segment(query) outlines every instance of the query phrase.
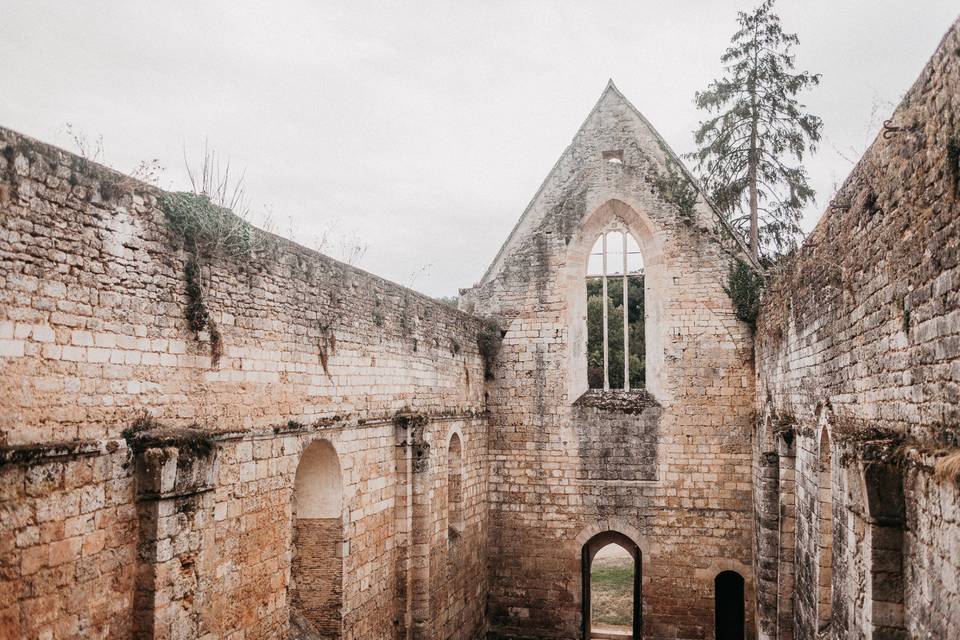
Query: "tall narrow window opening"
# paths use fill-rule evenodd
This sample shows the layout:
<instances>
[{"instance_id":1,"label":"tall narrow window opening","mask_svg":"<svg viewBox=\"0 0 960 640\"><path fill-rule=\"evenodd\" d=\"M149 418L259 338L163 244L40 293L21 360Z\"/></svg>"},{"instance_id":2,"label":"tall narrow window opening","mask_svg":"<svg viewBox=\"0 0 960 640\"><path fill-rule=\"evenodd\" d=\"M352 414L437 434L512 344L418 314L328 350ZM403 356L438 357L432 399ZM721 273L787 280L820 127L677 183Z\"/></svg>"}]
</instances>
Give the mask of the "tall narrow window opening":
<instances>
[{"instance_id":1,"label":"tall narrow window opening","mask_svg":"<svg viewBox=\"0 0 960 640\"><path fill-rule=\"evenodd\" d=\"M598 237L589 256L586 276L587 298L587 361L589 387L593 389L624 389L645 387L644 284L644 264L638 243L625 228L619 226L607 230Z\"/></svg>"},{"instance_id":2,"label":"tall narrow window opening","mask_svg":"<svg viewBox=\"0 0 960 640\"><path fill-rule=\"evenodd\" d=\"M462 450L460 436L454 432L450 440L447 459L448 471L447 479L448 503L448 539L452 542L460 538L463 532L462 491Z\"/></svg>"}]
</instances>

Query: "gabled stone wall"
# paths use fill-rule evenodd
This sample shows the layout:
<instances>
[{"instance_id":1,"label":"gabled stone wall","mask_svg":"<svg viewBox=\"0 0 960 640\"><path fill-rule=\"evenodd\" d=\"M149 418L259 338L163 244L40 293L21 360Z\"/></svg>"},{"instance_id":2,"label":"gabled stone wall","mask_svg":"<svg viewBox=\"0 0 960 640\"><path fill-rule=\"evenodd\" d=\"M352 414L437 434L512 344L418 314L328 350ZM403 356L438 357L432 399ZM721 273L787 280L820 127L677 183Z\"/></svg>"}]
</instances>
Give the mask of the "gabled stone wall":
<instances>
[{"instance_id":1,"label":"gabled stone wall","mask_svg":"<svg viewBox=\"0 0 960 640\"><path fill-rule=\"evenodd\" d=\"M671 172L683 183L685 173L650 125L611 84L542 186L479 286L465 292L461 303L476 314L497 318L505 333L490 386L491 544L490 624L495 637L581 638L581 550L592 534L615 530L638 544L642 557L643 633L646 638L708 638L714 635L714 576L726 569L736 570L746 579L748 602L752 602L750 439L754 393L750 329L735 318L730 300L723 288L734 249L725 249L712 211L700 197L691 211L683 211L661 184ZM622 394L586 391L586 256L606 224L618 221L629 228L643 251L646 293L647 390ZM747 607L748 629L752 629L752 607Z\"/></svg>"},{"instance_id":2,"label":"gabled stone wall","mask_svg":"<svg viewBox=\"0 0 960 640\"><path fill-rule=\"evenodd\" d=\"M763 429L757 437L755 493L764 496L772 489L763 466L787 448L796 454L796 488L781 483L779 503L796 503L796 557L785 528L780 545L769 539L759 546L758 565L786 575L776 611L768 597L760 600L763 637L776 637L777 618L782 639L794 621L796 638L814 638L818 628L817 584L822 572L816 553L820 544L818 494L826 490L833 505L833 614L829 633L836 638L955 637L960 631L960 494L955 476L936 478L936 463L959 448L960 395L960 95L960 25L954 23L923 72L843 185L799 253L774 272L764 298L757 334L758 401ZM831 451L832 479L828 488L818 478L819 443L825 430ZM780 455L780 477L793 477L793 459ZM759 506L760 531L778 528L764 516L772 510ZM796 559L796 589L789 581ZM764 502L775 505L777 496L766 496ZM795 606L795 617L782 613ZM781 520L793 514L780 510Z\"/></svg>"}]
</instances>

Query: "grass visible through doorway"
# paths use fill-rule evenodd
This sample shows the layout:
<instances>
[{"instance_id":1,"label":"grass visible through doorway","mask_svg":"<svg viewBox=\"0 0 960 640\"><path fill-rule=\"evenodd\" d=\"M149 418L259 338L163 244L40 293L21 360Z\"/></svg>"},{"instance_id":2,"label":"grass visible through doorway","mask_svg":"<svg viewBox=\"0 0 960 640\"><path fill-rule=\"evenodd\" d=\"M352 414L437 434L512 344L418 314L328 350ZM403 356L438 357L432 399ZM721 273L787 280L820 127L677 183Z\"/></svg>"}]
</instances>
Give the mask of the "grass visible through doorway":
<instances>
[{"instance_id":1,"label":"grass visible through doorway","mask_svg":"<svg viewBox=\"0 0 960 640\"><path fill-rule=\"evenodd\" d=\"M616 627L618 631L631 632L633 617L633 558L618 545L611 544L598 552L591 567L591 620L595 631L599 627Z\"/></svg>"}]
</instances>

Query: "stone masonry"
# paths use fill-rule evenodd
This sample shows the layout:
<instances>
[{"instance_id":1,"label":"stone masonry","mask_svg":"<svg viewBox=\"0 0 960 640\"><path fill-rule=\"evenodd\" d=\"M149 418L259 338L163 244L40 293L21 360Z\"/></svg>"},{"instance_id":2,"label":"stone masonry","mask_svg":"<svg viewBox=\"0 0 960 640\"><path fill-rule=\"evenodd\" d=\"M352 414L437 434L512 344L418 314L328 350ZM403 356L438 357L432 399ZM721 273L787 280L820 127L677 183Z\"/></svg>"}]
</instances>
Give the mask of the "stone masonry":
<instances>
[{"instance_id":1,"label":"stone masonry","mask_svg":"<svg viewBox=\"0 0 960 640\"><path fill-rule=\"evenodd\" d=\"M400 637L412 629L412 593L422 592L426 626L447 637L474 637L483 624L487 484L483 368L476 341L477 320L441 304L271 235L250 260L212 259L205 298L222 336L222 355L214 362L208 334L194 335L185 322L185 251L157 206L157 190L10 131L0 131L0 378L2 458L0 462L0 635L11 638L85 637L230 638L285 637L290 613L292 487L302 449L318 438L334 446L342 476L342 604L342 638ZM463 443L464 528L455 554L449 552L445 519L446 443L455 432ZM146 415L156 424L135 439L123 434ZM411 554L411 522L423 529L421 546ZM435 450L414 472L411 458ZM450 599L464 603L455 609L432 604ZM404 425L414 419L418 425L415 442Z\"/></svg>"},{"instance_id":2,"label":"stone masonry","mask_svg":"<svg viewBox=\"0 0 960 640\"><path fill-rule=\"evenodd\" d=\"M825 568L817 556L826 533L818 526L823 510L820 493L832 504L831 582L826 585L832 605L830 632L836 638L949 638L960 634L960 499L956 475L937 474L937 465L960 448L960 123L960 25L954 24L885 127L839 190L831 206L796 256L771 278L757 330L758 432L754 447L759 627L763 638L814 638L822 624L816 592ZM821 459L830 458L829 476L821 475Z\"/></svg>"},{"instance_id":3,"label":"stone masonry","mask_svg":"<svg viewBox=\"0 0 960 640\"><path fill-rule=\"evenodd\" d=\"M645 637L706 638L713 634L713 580L721 570L740 572L752 590L750 444L754 395L750 328L737 320L723 288L732 252L725 247L715 214L700 196L693 212L686 216L658 184L661 177L685 170L654 129L611 83L534 199L481 283L463 294L469 309L501 318L505 333L489 403L489 433L491 546L499 551L490 557L489 623L495 637L579 638L582 615L581 548L592 535L608 529L624 534L641 549L642 611ZM639 242L645 266L647 370L646 391L620 392L587 391L585 368L585 260L599 232L614 222L625 226Z\"/></svg>"},{"instance_id":4,"label":"stone masonry","mask_svg":"<svg viewBox=\"0 0 960 640\"><path fill-rule=\"evenodd\" d=\"M956 23L798 253L768 271L757 330L738 319L725 288L732 261L753 263L663 139L611 82L546 179L480 282L462 291L458 310L267 233L241 254L199 251L170 221L162 191L22 135L0 128L0 640L68 638L438 640L589 639L589 563L604 544L619 544L636 560L634 637L703 640L717 637L716 620L742 618L746 638L948 638L960 635L960 186L960 23ZM589 253L600 233L627 230L640 246L644 265L645 387L628 391L587 389L587 272ZM743 587L742 610L716 587L730 580ZM200 300L212 323L195 332L190 325Z\"/></svg>"}]
</instances>

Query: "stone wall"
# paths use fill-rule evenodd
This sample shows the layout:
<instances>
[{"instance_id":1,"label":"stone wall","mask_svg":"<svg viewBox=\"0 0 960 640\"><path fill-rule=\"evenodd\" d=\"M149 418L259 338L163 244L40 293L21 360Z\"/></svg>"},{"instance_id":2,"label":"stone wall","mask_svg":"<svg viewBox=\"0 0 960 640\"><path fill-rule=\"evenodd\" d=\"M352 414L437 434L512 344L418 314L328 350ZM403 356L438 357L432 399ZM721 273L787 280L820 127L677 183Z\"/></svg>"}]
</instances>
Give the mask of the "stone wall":
<instances>
[{"instance_id":1,"label":"stone wall","mask_svg":"<svg viewBox=\"0 0 960 640\"><path fill-rule=\"evenodd\" d=\"M610 541L639 554L643 638L714 638L714 579L731 570L744 577L747 638L862 638L953 637L960 633L960 494L954 465L960 466L960 222L960 25L955 25L800 251L770 274L756 335L736 319L724 286L732 259L747 259L650 124L611 83L542 186L479 285L462 293L462 312L271 235L239 253L197 255L161 210L159 189L0 128L0 638L253 638L328 635L349 639L581 638L585 560ZM644 257L645 390L587 391L586 265L596 237L614 228L633 233ZM336 459L321 481L336 485L334 512L303 510L296 532L298 471L317 445ZM201 298L217 331L190 331L186 313L200 300L188 274L191 257L199 264Z\"/></svg>"},{"instance_id":2,"label":"stone wall","mask_svg":"<svg viewBox=\"0 0 960 640\"><path fill-rule=\"evenodd\" d=\"M131 614L138 526L132 484L126 480L128 455L118 442L77 443L40 450L11 450L0 462L0 635L4 639L36 637L45 630L53 637L130 637L133 621Z\"/></svg>"},{"instance_id":3,"label":"stone wall","mask_svg":"<svg viewBox=\"0 0 960 640\"><path fill-rule=\"evenodd\" d=\"M186 321L188 252L158 206L161 191L5 129L0 131L0 594L2 629L16 637L123 637L135 632L167 638L283 636L289 620L292 488L301 453L313 439L326 439L336 449L343 480L342 638L475 637L483 625L487 481L483 364L477 348L478 320L440 303L271 235L243 256L210 255L202 263L204 302L222 337L218 354L208 333L193 334ZM446 442L454 429L463 440L464 529L453 553L449 550L445 522ZM415 604L439 620L417 627ZM416 416L416 434L406 427L397 416ZM427 544L412 544L422 528ZM434 606L452 600L457 608Z\"/></svg>"},{"instance_id":4,"label":"stone wall","mask_svg":"<svg viewBox=\"0 0 960 640\"><path fill-rule=\"evenodd\" d=\"M714 576L726 569L737 571L746 579L748 602L752 601L750 438L754 393L750 329L737 320L723 287L732 255L723 243L713 213L700 197L692 213L683 211L663 184L667 175L683 181L683 170L654 130L611 84L535 197L478 288L464 292L461 304L478 314L497 318L505 332L490 390L491 537L490 622L495 637L581 638L581 550L592 536L613 530L638 544L642 557L643 628L645 638L712 638L714 633ZM586 258L599 233L613 223L629 229L642 249L645 268L647 392L586 392ZM752 606L747 606L748 629L752 629Z\"/></svg>"},{"instance_id":5,"label":"stone wall","mask_svg":"<svg viewBox=\"0 0 960 640\"><path fill-rule=\"evenodd\" d=\"M787 637L794 622L796 638L814 638L822 612L815 594L825 572L817 554L827 535L817 527L824 508L817 498L825 493L832 506L832 611L829 633L838 638L954 637L960 632L960 519L958 486L955 477L935 474L937 463L958 450L960 376L960 125L960 25L954 24L881 133L844 183L814 231L786 266L775 269L765 295L757 333L758 402L761 413L755 458L755 493L767 507L758 507L758 579L780 587L778 599L769 594L759 601L762 637ZM821 439L830 447L831 481L820 480ZM792 550L792 511L772 508L796 502L796 554ZM767 480L780 475L779 490ZM766 533L780 530L780 540Z\"/></svg>"}]
</instances>

